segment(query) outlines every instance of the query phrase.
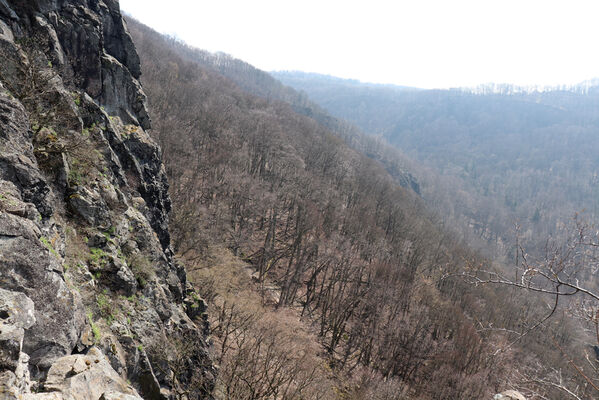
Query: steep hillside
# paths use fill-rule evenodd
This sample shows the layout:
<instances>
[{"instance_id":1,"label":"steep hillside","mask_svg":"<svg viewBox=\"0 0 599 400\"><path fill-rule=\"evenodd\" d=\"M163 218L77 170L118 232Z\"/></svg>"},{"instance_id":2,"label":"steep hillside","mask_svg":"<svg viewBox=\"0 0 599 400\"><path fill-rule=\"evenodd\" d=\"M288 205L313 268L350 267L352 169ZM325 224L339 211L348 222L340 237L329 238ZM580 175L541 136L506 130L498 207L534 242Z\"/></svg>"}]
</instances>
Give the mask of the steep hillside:
<instances>
[{"instance_id":1,"label":"steep hillside","mask_svg":"<svg viewBox=\"0 0 599 400\"><path fill-rule=\"evenodd\" d=\"M275 73L276 77L299 90L305 90L315 101L335 115L353 122L369 133L378 135L453 182L445 188L457 202L433 188L443 183L432 176L419 175L426 197L441 210L455 210L455 204L462 204L455 212L476 226L482 236L494 241L497 234L506 243L513 234L513 223L518 222L522 226L521 231L531 246L542 245L545 239L556 233L556 228L576 212L586 210L585 218L596 221L599 204L597 198L599 166L596 155L599 150L596 134L599 124L599 91L592 87L585 90L480 94L459 90L428 90L412 91L384 88L302 73Z\"/></svg>"},{"instance_id":2,"label":"steep hillside","mask_svg":"<svg viewBox=\"0 0 599 400\"><path fill-rule=\"evenodd\" d=\"M551 321L533 334L520 337L517 332L542 317L525 296L516 292L477 287L449 276L464 266L490 265L435 224L416 193L401 187L386 166L349 146L345 137L303 114L276 96L259 97L248 94L249 86L262 87L259 83L243 85L222 75L219 69L195 58L197 52L134 21L128 24L142 60L143 78L154 120L154 134L162 146L174 207L172 228L175 251L190 264L195 282L208 302L214 336L214 356L220 368L215 395L220 398L291 399L343 398L348 399L395 399L490 398L509 382L558 400L560 394L532 378L550 373L548 366L561 365L561 353L547 344L550 336L569 349L570 342L579 338L568 326ZM581 378L567 370L563 378L576 384Z\"/></svg>"},{"instance_id":3,"label":"steep hillside","mask_svg":"<svg viewBox=\"0 0 599 400\"><path fill-rule=\"evenodd\" d=\"M298 114L309 117L345 141L350 147L382 163L388 171L402 187L411 189L418 194L420 189L417 181L406 167L406 158L396 150L364 134L355 126L344 120L334 117L302 93L284 85L266 72L258 69L243 61L222 53L214 54L198 49L187 46L182 42L171 41L171 45L184 58L189 61L195 62L209 70L215 71L235 84L243 91L271 102L282 102L289 105Z\"/></svg>"},{"instance_id":4,"label":"steep hillside","mask_svg":"<svg viewBox=\"0 0 599 400\"><path fill-rule=\"evenodd\" d=\"M167 220L171 204L159 148L145 131L150 127L145 95L138 81L141 71L139 59L115 0L60 1L0 1L0 396L4 399L133 399L208 398L215 379L205 343L203 321L196 318L205 307L187 283L185 269L173 259ZM194 343L183 351L182 341Z\"/></svg>"}]
</instances>

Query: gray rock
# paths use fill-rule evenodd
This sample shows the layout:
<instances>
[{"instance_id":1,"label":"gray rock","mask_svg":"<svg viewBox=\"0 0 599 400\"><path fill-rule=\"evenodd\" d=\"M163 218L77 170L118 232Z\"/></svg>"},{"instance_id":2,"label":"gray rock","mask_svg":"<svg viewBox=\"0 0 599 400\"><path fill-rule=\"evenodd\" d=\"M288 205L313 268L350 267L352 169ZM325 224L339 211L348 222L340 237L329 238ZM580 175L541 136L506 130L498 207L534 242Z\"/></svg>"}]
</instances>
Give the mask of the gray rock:
<instances>
[{"instance_id":1,"label":"gray rock","mask_svg":"<svg viewBox=\"0 0 599 400\"><path fill-rule=\"evenodd\" d=\"M119 194L113 185L105 184L100 186L102 198L109 208L114 210L118 210L123 208L124 204L124 199L121 194Z\"/></svg>"},{"instance_id":2,"label":"gray rock","mask_svg":"<svg viewBox=\"0 0 599 400\"><path fill-rule=\"evenodd\" d=\"M85 321L85 317L81 301L67 287L64 281L57 271L61 269L59 261L39 239L34 239L36 232L26 230L31 221L23 219L23 235L12 237L15 233L11 225L2 225L0 219L0 245L0 280L4 289L23 293L35 303L35 323L25 333L23 349L31 358L31 362L41 372L47 370L55 359L70 353L77 342Z\"/></svg>"},{"instance_id":3,"label":"gray rock","mask_svg":"<svg viewBox=\"0 0 599 400\"><path fill-rule=\"evenodd\" d=\"M45 36L49 38L49 42L51 47L49 57L51 62L57 65L61 66L65 66L65 61L64 52L60 43L57 36L56 32L54 28L47 20L43 18L38 16L35 20L37 24L43 31Z\"/></svg>"},{"instance_id":4,"label":"gray rock","mask_svg":"<svg viewBox=\"0 0 599 400\"><path fill-rule=\"evenodd\" d=\"M141 400L135 389L125 382L112 368L109 362L101 351L94 347L85 355L74 355L62 357L55 362L50 369L44 387L44 391L60 395L59 399L80 400L96 400L101 398L110 399ZM27 396L27 399L35 400L47 398L45 393Z\"/></svg>"},{"instance_id":5,"label":"gray rock","mask_svg":"<svg viewBox=\"0 0 599 400\"><path fill-rule=\"evenodd\" d=\"M129 296L133 294L137 291L138 286L137 281L130 269L125 266L121 266L118 271L116 275L119 283L120 288L124 291L125 295Z\"/></svg>"},{"instance_id":6,"label":"gray rock","mask_svg":"<svg viewBox=\"0 0 599 400\"><path fill-rule=\"evenodd\" d=\"M139 125L145 129L150 129L150 120L146 106L147 101L140 84L136 81L132 80L128 70L115 58L105 53L101 58L103 73L104 71L101 102L109 113L118 115L125 123Z\"/></svg>"},{"instance_id":7,"label":"gray rock","mask_svg":"<svg viewBox=\"0 0 599 400\"><path fill-rule=\"evenodd\" d=\"M96 193L84 187L77 187L76 191L68 195L69 202L69 206L90 225L99 225L107 221L107 208L100 196Z\"/></svg>"},{"instance_id":8,"label":"gray rock","mask_svg":"<svg viewBox=\"0 0 599 400\"><path fill-rule=\"evenodd\" d=\"M139 396L128 394L121 393L112 391L108 391L108 392L103 393L99 400L139 400L140 398Z\"/></svg>"},{"instance_id":9,"label":"gray rock","mask_svg":"<svg viewBox=\"0 0 599 400\"><path fill-rule=\"evenodd\" d=\"M159 238L163 251L170 246L170 235L168 229L168 214L171 209L171 202L168 192L168 184L164 167L161 161L159 148L144 130L136 130L129 132L126 139L122 140L121 135L116 133L125 129L120 123L111 123L111 129L106 130L107 139L118 157L123 168L130 178L128 183L134 189L139 192L145 203L144 213Z\"/></svg>"},{"instance_id":10,"label":"gray rock","mask_svg":"<svg viewBox=\"0 0 599 400\"><path fill-rule=\"evenodd\" d=\"M20 363L15 372L15 376L16 380L15 385L16 390L21 393L25 393L29 392L30 388L30 383L29 362L30 358L27 354L22 352L20 355Z\"/></svg>"},{"instance_id":11,"label":"gray rock","mask_svg":"<svg viewBox=\"0 0 599 400\"><path fill-rule=\"evenodd\" d=\"M36 241L41 236L41 232L35 223L27 219L8 213L2 213L0 216L0 234L6 241L9 238L23 238L29 240Z\"/></svg>"},{"instance_id":12,"label":"gray rock","mask_svg":"<svg viewBox=\"0 0 599 400\"><path fill-rule=\"evenodd\" d=\"M125 23L118 11L119 7L117 1L111 0L107 2L110 12L102 14L103 30L103 35L105 39L105 46L106 52L114 57L129 70L131 74L135 79L139 79L141 75L141 65L140 60Z\"/></svg>"},{"instance_id":13,"label":"gray rock","mask_svg":"<svg viewBox=\"0 0 599 400\"><path fill-rule=\"evenodd\" d=\"M10 371L4 371L0 373L0 397L4 400L17 400L20 393L17 383L17 379L14 373Z\"/></svg>"},{"instance_id":14,"label":"gray rock","mask_svg":"<svg viewBox=\"0 0 599 400\"><path fill-rule=\"evenodd\" d=\"M513 390L508 390L496 395L492 398L495 400L526 400L526 399L520 392Z\"/></svg>"},{"instance_id":15,"label":"gray rock","mask_svg":"<svg viewBox=\"0 0 599 400\"><path fill-rule=\"evenodd\" d=\"M134 367L129 372L132 377L135 377L136 382L139 382L140 390L144 398L154 400L166 400L166 396L162 396L160 384L155 375L151 364L144 349L136 352L136 362Z\"/></svg>"},{"instance_id":16,"label":"gray rock","mask_svg":"<svg viewBox=\"0 0 599 400\"><path fill-rule=\"evenodd\" d=\"M0 180L0 210L10 214L29 219L32 221L37 222L41 217L36 208L33 204L24 202L22 201L20 192L12 182Z\"/></svg>"},{"instance_id":17,"label":"gray rock","mask_svg":"<svg viewBox=\"0 0 599 400\"><path fill-rule=\"evenodd\" d=\"M138 80L142 69L116 0L32 0L28 1L0 0L0 191L0 320L4 333L0 340L7 362L0 369L0 397L37 400L52 399L132 400L139 398L115 371L125 374L147 399L175 399L192 390L190 377L199 373L213 383L214 376L206 349L202 327L196 326L185 312L186 270L173 262L167 219L171 204L160 149L144 130L150 127L145 95ZM197 351L187 357L183 377L176 380L166 360L139 349L164 345L175 339L199 343ZM84 170L90 174L76 183L69 180L73 160L87 160L78 146L80 138L85 138L85 151L93 152L93 162ZM86 356L70 354L85 351L97 343L109 354L87 369L79 367L96 352L91 350ZM108 307L127 307L127 312L110 321L97 302L99 292L107 297ZM94 262L90 247L102 249L102 262ZM204 304L187 300L192 316ZM149 277L141 289L135 274ZM210 398L209 394L194 393L188 398ZM40 38L40 43L27 44L27 37ZM142 261L134 269L132 259L133 255ZM38 393L28 392L31 385Z\"/></svg>"},{"instance_id":18,"label":"gray rock","mask_svg":"<svg viewBox=\"0 0 599 400\"><path fill-rule=\"evenodd\" d=\"M9 26L5 23L1 21L0 22L0 40L1 40L12 43L14 42L14 37L12 31ZM0 0L0 9L2 6L2 0Z\"/></svg>"},{"instance_id":19,"label":"gray rock","mask_svg":"<svg viewBox=\"0 0 599 400\"><path fill-rule=\"evenodd\" d=\"M21 350L24 334L24 329L13 325L0 323L0 370L8 370L12 372L15 372L20 363L20 358Z\"/></svg>"},{"instance_id":20,"label":"gray rock","mask_svg":"<svg viewBox=\"0 0 599 400\"><path fill-rule=\"evenodd\" d=\"M17 15L8 4L6 0L0 0L0 13L7 17L15 20L19 20L19 18Z\"/></svg>"},{"instance_id":21,"label":"gray rock","mask_svg":"<svg viewBox=\"0 0 599 400\"><path fill-rule=\"evenodd\" d=\"M138 285L137 280L135 276L132 272L118 257L114 257L108 264L107 268L110 272L109 280L113 290L124 293L127 297L133 294L137 291Z\"/></svg>"},{"instance_id":22,"label":"gray rock","mask_svg":"<svg viewBox=\"0 0 599 400\"><path fill-rule=\"evenodd\" d=\"M35 205L42 216L50 217L53 211L49 199L50 189L36 163L29 133L29 121L24 109L16 100L11 98L4 93L0 93L0 150L0 179L13 183L17 187L24 202L31 203Z\"/></svg>"},{"instance_id":23,"label":"gray rock","mask_svg":"<svg viewBox=\"0 0 599 400\"><path fill-rule=\"evenodd\" d=\"M2 289L0 289L0 317L3 323L7 323L23 329L28 329L35 324L34 307L33 301L28 297L22 293L14 292Z\"/></svg>"},{"instance_id":24,"label":"gray rock","mask_svg":"<svg viewBox=\"0 0 599 400\"><path fill-rule=\"evenodd\" d=\"M132 117L134 121L138 121L142 127L149 128L149 120L145 102L145 97L137 80L141 74L140 62L119 10L117 1L105 1L88 8L75 2L65 2L61 5L43 7L56 17L50 21L54 26L60 44L69 59L75 76L82 82L83 89L103 106L123 118ZM143 99L138 101L136 95Z\"/></svg>"},{"instance_id":25,"label":"gray rock","mask_svg":"<svg viewBox=\"0 0 599 400\"><path fill-rule=\"evenodd\" d=\"M4 394L9 398L16 398L21 393L26 393L29 389L29 373L28 366L29 358L27 354L21 352L24 336L24 330L35 324L35 318L33 314L33 302L21 293L12 292L0 289L0 370L4 370L0 375L0 394Z\"/></svg>"}]
</instances>

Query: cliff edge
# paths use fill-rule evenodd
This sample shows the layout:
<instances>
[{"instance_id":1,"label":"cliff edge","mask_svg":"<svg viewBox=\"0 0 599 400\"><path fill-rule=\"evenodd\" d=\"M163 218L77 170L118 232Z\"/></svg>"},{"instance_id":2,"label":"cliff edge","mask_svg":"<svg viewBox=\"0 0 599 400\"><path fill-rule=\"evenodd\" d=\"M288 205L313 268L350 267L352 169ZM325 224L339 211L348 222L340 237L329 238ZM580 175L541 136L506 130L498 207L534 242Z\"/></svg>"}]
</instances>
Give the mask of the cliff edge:
<instances>
[{"instance_id":1,"label":"cliff edge","mask_svg":"<svg viewBox=\"0 0 599 400\"><path fill-rule=\"evenodd\" d=\"M141 72L139 59L115 0L0 0L0 397L8 399L149 399L208 398L214 384L214 371L207 352L204 304L187 283L185 269L173 259L168 228L169 200L168 185L159 149L146 132L150 127L145 95L138 80Z\"/></svg>"}]
</instances>

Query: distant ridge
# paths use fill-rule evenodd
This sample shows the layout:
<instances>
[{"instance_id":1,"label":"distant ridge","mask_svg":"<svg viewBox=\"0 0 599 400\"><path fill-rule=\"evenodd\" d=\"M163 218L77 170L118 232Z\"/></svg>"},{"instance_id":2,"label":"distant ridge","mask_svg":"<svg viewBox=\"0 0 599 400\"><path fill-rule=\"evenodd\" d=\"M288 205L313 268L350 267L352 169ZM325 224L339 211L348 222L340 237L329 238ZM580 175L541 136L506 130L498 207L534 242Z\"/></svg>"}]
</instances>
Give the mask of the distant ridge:
<instances>
[{"instance_id":1,"label":"distant ridge","mask_svg":"<svg viewBox=\"0 0 599 400\"><path fill-rule=\"evenodd\" d=\"M542 93L556 91L562 91L585 94L591 89L599 86L599 78L593 78L574 84L546 85L519 85L508 83L488 82L473 86L441 88L435 88L427 89L387 83L380 83L366 82L350 78L342 78L331 75L293 70L270 71L272 76L289 85L296 88L303 85L313 85L317 82L345 86L343 87L389 89L395 91L415 91L438 90L458 91L467 93L478 94L500 94L504 95ZM221 57L221 54L214 54L215 58Z\"/></svg>"},{"instance_id":2,"label":"distant ridge","mask_svg":"<svg viewBox=\"0 0 599 400\"><path fill-rule=\"evenodd\" d=\"M488 83L482 84L472 87L459 88L457 89L468 93L479 94L499 94L503 95L543 93L559 91L576 93L581 94L586 94L593 88L599 86L599 78L593 78L573 85L564 84L560 85L525 85L525 86L503 83Z\"/></svg>"},{"instance_id":3,"label":"distant ridge","mask_svg":"<svg viewBox=\"0 0 599 400\"><path fill-rule=\"evenodd\" d=\"M280 71L271 71L270 74L277 78L301 80L302 78L306 80L318 79L319 80L351 86L362 86L400 90L425 90L420 88L408 86L385 83L380 83L364 82L357 79L349 79L336 77L331 75L291 70L282 70Z\"/></svg>"}]
</instances>

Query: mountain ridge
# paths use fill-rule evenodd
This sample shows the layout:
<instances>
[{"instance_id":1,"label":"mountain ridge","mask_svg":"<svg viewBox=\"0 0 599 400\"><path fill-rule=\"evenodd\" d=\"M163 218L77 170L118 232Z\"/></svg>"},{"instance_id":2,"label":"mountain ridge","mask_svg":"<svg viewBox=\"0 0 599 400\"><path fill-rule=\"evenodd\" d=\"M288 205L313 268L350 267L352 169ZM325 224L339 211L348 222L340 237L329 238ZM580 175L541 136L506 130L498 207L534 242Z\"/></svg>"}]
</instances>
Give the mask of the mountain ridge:
<instances>
[{"instance_id":1,"label":"mountain ridge","mask_svg":"<svg viewBox=\"0 0 599 400\"><path fill-rule=\"evenodd\" d=\"M415 87L390 83L378 83L349 78L343 78L333 75L314 72L308 72L297 70L273 70L268 73L275 77L280 77L281 82L293 80L303 80L307 82L316 80L348 86L358 86L401 91L408 90L418 91L431 90L461 91L476 94L505 94L538 93L554 91L567 91L584 94L593 88L599 86L599 78L592 78L581 81L577 83L569 84L540 85L538 84L522 85L504 82L487 82L472 86L454 86L425 88ZM233 60L234 58L225 54L221 57L226 57Z\"/></svg>"},{"instance_id":2,"label":"mountain ridge","mask_svg":"<svg viewBox=\"0 0 599 400\"><path fill-rule=\"evenodd\" d=\"M361 152L368 153L369 157L383 164L389 173L393 175L402 187L410 189L419 195L420 187L418 181L407 169L402 161L403 156L390 148L380 141L372 140L355 126L345 120L334 117L324 109L308 98L306 93L299 92L275 79L267 72L254 67L248 63L223 53L211 53L207 51L190 47L179 41L171 39L171 43L180 49L185 56L198 62L202 65L216 71L237 84L240 88L248 93L265 99L269 101L279 101L291 105L295 112L313 119L343 138L349 146ZM389 153L395 153L392 157Z\"/></svg>"}]
</instances>

